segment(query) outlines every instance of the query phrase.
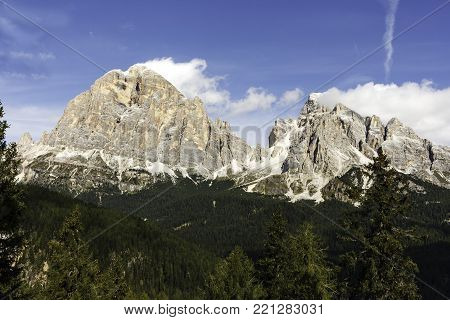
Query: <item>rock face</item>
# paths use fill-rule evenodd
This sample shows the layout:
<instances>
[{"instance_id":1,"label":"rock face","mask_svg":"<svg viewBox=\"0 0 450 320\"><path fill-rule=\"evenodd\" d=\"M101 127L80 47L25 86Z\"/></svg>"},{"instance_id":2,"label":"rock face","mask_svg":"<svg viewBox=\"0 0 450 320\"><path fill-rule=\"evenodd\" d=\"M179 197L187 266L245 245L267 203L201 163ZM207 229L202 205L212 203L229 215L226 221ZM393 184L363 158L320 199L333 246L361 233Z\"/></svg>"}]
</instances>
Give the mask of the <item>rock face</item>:
<instances>
[{"instance_id":1,"label":"rock face","mask_svg":"<svg viewBox=\"0 0 450 320\"><path fill-rule=\"evenodd\" d=\"M20 181L40 184L68 191L75 194L93 190L97 192L130 192L139 190L160 179L190 178L197 176L207 179L228 178L248 191L274 195L285 195L293 200L304 199L322 200L322 190L333 178L341 176L352 168L369 163L380 146L389 157L395 169L441 186L450 188L450 148L435 145L419 137L397 119L392 119L385 126L377 116L363 117L340 103L330 109L317 103L313 94L306 103L298 119L277 120L270 135L268 148L251 147L243 140L232 134L229 124L220 120L210 121L200 98L187 99L171 84L161 76L141 65L135 65L126 71L112 70L95 82L90 89L70 101L62 117L53 131L44 134L39 142L33 142L29 135L24 135L19 142L19 151L24 160L22 171L18 177Z\"/></svg>"},{"instance_id":2,"label":"rock face","mask_svg":"<svg viewBox=\"0 0 450 320\"><path fill-rule=\"evenodd\" d=\"M200 99L187 99L171 84L161 76L141 65L135 65L126 71L114 70L109 72L95 82L90 89L70 101L62 117L53 131L49 134L45 134L38 143L33 143L29 135L20 140L21 154L25 160L22 173L19 178L27 182L35 182L47 184L67 184L66 188L79 193L86 189L103 187L107 188L116 187L122 191L131 191L139 189L159 178L198 175L206 177L216 177L221 170L227 172L229 168L240 168L247 158L251 156L253 149L241 139L232 134L228 124L219 120L211 122Z\"/></svg>"},{"instance_id":3,"label":"rock face","mask_svg":"<svg viewBox=\"0 0 450 320\"><path fill-rule=\"evenodd\" d=\"M279 150L273 150L271 154L276 153L286 155L281 168L283 173L265 178L249 186L249 190L260 191L270 194L276 194L283 193L295 200L300 199L322 200L322 189L333 178L343 175L353 167L368 164L376 154L380 146L390 159L393 167L400 172L413 175L423 180L449 188L450 184L450 147L435 146L431 142L421 138L397 119L391 119L385 127L377 116L363 117L341 104L337 104L333 109L317 104L313 94L306 103L298 119L289 121L277 121L269 137L270 150L275 146L280 146Z\"/></svg>"}]
</instances>

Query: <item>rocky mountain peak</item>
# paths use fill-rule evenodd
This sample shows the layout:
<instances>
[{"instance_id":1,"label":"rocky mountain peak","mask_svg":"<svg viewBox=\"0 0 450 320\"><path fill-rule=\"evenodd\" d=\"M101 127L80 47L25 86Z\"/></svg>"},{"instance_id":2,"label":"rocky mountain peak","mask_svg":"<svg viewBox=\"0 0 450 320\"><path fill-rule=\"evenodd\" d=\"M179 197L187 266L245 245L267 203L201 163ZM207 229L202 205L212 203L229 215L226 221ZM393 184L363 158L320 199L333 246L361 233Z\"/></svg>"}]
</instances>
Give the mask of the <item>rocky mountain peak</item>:
<instances>
[{"instance_id":1,"label":"rocky mountain peak","mask_svg":"<svg viewBox=\"0 0 450 320\"><path fill-rule=\"evenodd\" d=\"M337 103L333 109L332 112L338 114L344 113L346 112L350 112L353 110L351 110L346 106L340 103Z\"/></svg>"},{"instance_id":2,"label":"rocky mountain peak","mask_svg":"<svg viewBox=\"0 0 450 320\"><path fill-rule=\"evenodd\" d=\"M23 146L25 146L33 144L33 140L31 134L28 132L27 132L22 135L17 144Z\"/></svg>"},{"instance_id":3,"label":"rocky mountain peak","mask_svg":"<svg viewBox=\"0 0 450 320\"><path fill-rule=\"evenodd\" d=\"M295 200L300 199L309 199L322 200L322 190L334 177L338 177L348 172L351 168L368 164L377 154L377 150L381 147L390 159L393 167L399 171L416 176L423 180L449 188L450 184L450 148L434 145L430 142L421 138L410 128L404 125L397 119L391 119L385 126L378 116L363 117L339 102L331 109L319 104L316 99L320 95L316 94L308 99L298 119L294 121L277 120L269 138L269 145L272 155L282 155L283 162L281 174L270 176L258 181L255 185L250 185L249 190L260 191L271 194L283 194Z\"/></svg>"},{"instance_id":4,"label":"rocky mountain peak","mask_svg":"<svg viewBox=\"0 0 450 320\"><path fill-rule=\"evenodd\" d=\"M226 121L224 121L220 119L216 119L214 122L215 127L221 130L225 130L230 131L231 129L230 124Z\"/></svg>"},{"instance_id":5,"label":"rocky mountain peak","mask_svg":"<svg viewBox=\"0 0 450 320\"><path fill-rule=\"evenodd\" d=\"M24 159L22 171L18 178L22 181L54 186L76 194L90 190L111 190L129 192L141 189L160 179L192 178L198 176L207 179L228 178L249 191L286 196L293 200L306 199L322 200L322 190L331 180L348 172L351 168L368 164L377 154L377 150L381 147L397 170L445 187L450 187L450 148L436 145L418 136L413 130L394 118L384 125L378 116L364 117L339 102L332 109L318 103L319 93L311 94L297 119L278 119L270 133L268 148L252 147L231 132L230 124L219 119L211 121L200 98L188 99L163 77L139 63L125 71L113 70L102 76L87 90L70 101L56 127L37 142L33 142L29 135L24 135L19 144L19 151Z\"/></svg>"},{"instance_id":6,"label":"rocky mountain peak","mask_svg":"<svg viewBox=\"0 0 450 320\"><path fill-rule=\"evenodd\" d=\"M399 138L420 139L420 138L414 131L414 130L409 127L404 125L400 120L396 118L391 118L393 119L389 120L386 126L386 138L393 139Z\"/></svg>"},{"instance_id":7,"label":"rocky mountain peak","mask_svg":"<svg viewBox=\"0 0 450 320\"><path fill-rule=\"evenodd\" d=\"M323 112L329 111L329 109L323 105L322 105L318 102L318 98L320 95L320 93L311 93L308 97L308 98L306 102L301 111L300 116L304 116L312 113Z\"/></svg>"},{"instance_id":8,"label":"rocky mountain peak","mask_svg":"<svg viewBox=\"0 0 450 320\"><path fill-rule=\"evenodd\" d=\"M112 185L123 191L130 191L143 187L158 177L169 177L174 179L178 176L199 175L212 178L217 170L224 170L233 164L234 168L243 167L243 163L253 151L243 140L233 135L227 122L220 121L212 122L208 117L204 106L200 98L188 99L183 95L168 81L145 66L137 64L125 71L115 70L110 71L94 82L90 89L82 93L70 101L56 127L30 151L24 152L25 164L22 176L22 180L42 180L47 182L56 179L69 181L68 189L81 190L98 185Z\"/></svg>"}]
</instances>

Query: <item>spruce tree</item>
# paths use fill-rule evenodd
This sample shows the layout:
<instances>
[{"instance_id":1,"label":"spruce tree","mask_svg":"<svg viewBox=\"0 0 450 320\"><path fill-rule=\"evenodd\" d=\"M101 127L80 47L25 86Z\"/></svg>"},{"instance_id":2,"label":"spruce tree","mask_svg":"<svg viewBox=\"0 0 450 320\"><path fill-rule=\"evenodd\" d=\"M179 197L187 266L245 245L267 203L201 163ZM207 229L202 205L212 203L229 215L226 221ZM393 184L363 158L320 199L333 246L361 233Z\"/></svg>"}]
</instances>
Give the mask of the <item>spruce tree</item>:
<instances>
[{"instance_id":1,"label":"spruce tree","mask_svg":"<svg viewBox=\"0 0 450 320\"><path fill-rule=\"evenodd\" d=\"M110 260L110 264L107 270L103 272L100 278L102 289L100 291L101 299L114 300L120 300L125 299L132 296L131 290L128 286L125 276L125 264L123 260L117 255L113 253Z\"/></svg>"},{"instance_id":2,"label":"spruce tree","mask_svg":"<svg viewBox=\"0 0 450 320\"><path fill-rule=\"evenodd\" d=\"M259 299L263 297L264 291L255 276L255 270L252 261L248 258L240 247L236 247L226 258L218 263L214 271L207 280L205 294L207 299L222 300L232 300L236 299L240 300L247 299Z\"/></svg>"},{"instance_id":3,"label":"spruce tree","mask_svg":"<svg viewBox=\"0 0 450 320\"><path fill-rule=\"evenodd\" d=\"M272 219L267 232L267 239L264 245L264 257L259 262L260 278L264 287L268 293L268 297L272 299L281 299L282 291L285 284L284 282L283 267L287 264L286 257L286 248L289 235L287 227L287 221L283 215L279 212L277 212L272 215Z\"/></svg>"},{"instance_id":4,"label":"spruce tree","mask_svg":"<svg viewBox=\"0 0 450 320\"><path fill-rule=\"evenodd\" d=\"M321 241L313 232L311 224L302 224L296 234L290 235L287 229L287 222L281 214L274 214L271 225L269 226L268 237L265 247L265 257L260 261L261 271L261 277L266 290L270 299L328 299L332 297L335 291L334 270L327 262L324 248L321 245Z\"/></svg>"},{"instance_id":5,"label":"spruce tree","mask_svg":"<svg viewBox=\"0 0 450 320\"><path fill-rule=\"evenodd\" d=\"M405 253L406 239L411 236L402 226L402 219L408 216L410 205L408 197L408 183L401 174L389 167L389 161L380 148L377 158L363 170L370 187L364 192L351 192L352 198L359 203L359 208L347 215L343 223L349 234L344 237L349 249L342 257L343 265L343 274L347 284L346 297L356 299L415 299L419 298L418 288L415 282L415 275L418 271L418 267Z\"/></svg>"},{"instance_id":6,"label":"spruce tree","mask_svg":"<svg viewBox=\"0 0 450 320\"><path fill-rule=\"evenodd\" d=\"M46 277L46 282L43 289L41 298L48 299L101 299L104 288L100 275L100 270L97 261L92 258L87 246L80 236L82 228L80 218L80 211L77 207L66 218L56 238L49 242L49 255L45 273Z\"/></svg>"},{"instance_id":7,"label":"spruce tree","mask_svg":"<svg viewBox=\"0 0 450 320\"><path fill-rule=\"evenodd\" d=\"M286 248L286 265L284 269L286 281L280 298L287 299L315 300L330 299L335 295L335 269L326 261L326 252L321 240L318 236L314 234L312 225L305 222L299 229L290 239Z\"/></svg>"},{"instance_id":8,"label":"spruce tree","mask_svg":"<svg viewBox=\"0 0 450 320\"><path fill-rule=\"evenodd\" d=\"M20 221L23 210L20 188L15 181L17 175L20 162L18 157L15 143L8 144L5 140L6 131L9 126L3 118L4 114L3 107L0 100L0 296L4 298L11 298L19 284L20 267L17 261L22 247L23 235L20 226Z\"/></svg>"}]
</instances>

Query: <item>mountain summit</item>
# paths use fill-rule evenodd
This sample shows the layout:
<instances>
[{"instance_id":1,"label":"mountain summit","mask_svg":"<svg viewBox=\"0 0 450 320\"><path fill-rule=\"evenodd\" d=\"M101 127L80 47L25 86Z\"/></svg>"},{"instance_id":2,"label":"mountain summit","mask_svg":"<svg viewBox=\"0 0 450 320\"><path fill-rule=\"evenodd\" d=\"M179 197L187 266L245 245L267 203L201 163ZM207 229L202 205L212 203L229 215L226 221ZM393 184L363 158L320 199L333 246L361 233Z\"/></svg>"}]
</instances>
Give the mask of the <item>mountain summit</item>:
<instances>
[{"instance_id":1,"label":"mountain summit","mask_svg":"<svg viewBox=\"0 0 450 320\"><path fill-rule=\"evenodd\" d=\"M339 103L332 108L320 105L315 98L318 94L314 94L308 99L298 119L277 120L269 138L271 153L284 153L286 157L282 165L282 173L265 178L249 188L254 191L275 194L283 193L294 199L309 199L322 200L321 189L335 177L342 176L353 167L368 164L377 154L377 150L381 147L391 161L392 166L399 171L447 188L450 188L450 147L433 145L430 141L421 138L410 128L404 125L397 119L391 119L385 126L377 116L364 117Z\"/></svg>"},{"instance_id":2,"label":"mountain summit","mask_svg":"<svg viewBox=\"0 0 450 320\"><path fill-rule=\"evenodd\" d=\"M419 136L395 118L384 125L377 116L363 117L341 104L328 108L319 104L315 98L317 94L311 95L297 119L277 120L269 138L269 148L252 147L231 132L230 126L221 120L211 121L200 98L187 99L170 83L161 76L143 65L131 66L127 71L112 70L96 81L89 89L70 101L63 115L54 129L35 143L27 133L19 142L19 151L24 160L18 179L23 182L43 185L77 194L90 191L99 192L131 192L139 190L161 179L170 179L175 182L178 178L231 179L248 191L274 195L285 195L294 200L303 199L322 200L321 190L331 179L344 174L353 167L366 164L376 155L376 151L380 146L391 159L393 167L402 172L445 187L450 188L450 148L435 145Z\"/></svg>"},{"instance_id":3,"label":"mountain summit","mask_svg":"<svg viewBox=\"0 0 450 320\"><path fill-rule=\"evenodd\" d=\"M158 178L166 176L173 178L197 175L214 178L216 171L225 170L234 163L242 163L252 152L252 148L241 139L233 135L228 124L219 120L212 122L208 117L202 102L199 98L187 99L169 82L143 65L134 65L126 71L112 70L96 81L89 89L70 101L62 117L53 131L49 134L44 134L38 143L31 142L28 136L20 141L19 149L25 160L20 179L49 185L62 184L70 190L78 193L90 188L107 187L113 186L122 191L133 191L143 187Z\"/></svg>"}]
</instances>

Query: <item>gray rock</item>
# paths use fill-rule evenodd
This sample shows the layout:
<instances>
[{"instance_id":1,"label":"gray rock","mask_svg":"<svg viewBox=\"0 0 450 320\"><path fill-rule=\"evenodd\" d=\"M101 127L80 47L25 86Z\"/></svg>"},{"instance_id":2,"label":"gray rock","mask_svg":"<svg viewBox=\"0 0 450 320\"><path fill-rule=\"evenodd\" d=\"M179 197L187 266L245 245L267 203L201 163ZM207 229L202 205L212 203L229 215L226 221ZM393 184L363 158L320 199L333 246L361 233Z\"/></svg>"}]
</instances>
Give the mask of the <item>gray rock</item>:
<instances>
[{"instance_id":1,"label":"gray rock","mask_svg":"<svg viewBox=\"0 0 450 320\"><path fill-rule=\"evenodd\" d=\"M57 125L51 133L43 136L39 143L33 144L28 134L19 143L24 161L22 173L19 177L22 181L53 185L55 179L67 184L69 191L80 192L102 185L105 189L116 188L122 191L133 191L138 190L155 181L166 178L175 179L180 176L197 175L213 178L217 170L228 171L227 167L239 171L247 157L252 155L253 149L232 133L229 125L219 120L211 122L200 98L187 99L170 83L158 74L141 65L135 65L126 71L114 70L109 72L95 82L90 89L70 101Z\"/></svg>"},{"instance_id":2,"label":"gray rock","mask_svg":"<svg viewBox=\"0 0 450 320\"><path fill-rule=\"evenodd\" d=\"M276 121L269 138L269 148L251 147L244 141L233 134L228 123L220 120L210 121L200 98L187 99L170 83L161 76L142 65L134 65L126 71L112 70L95 82L90 89L71 100L54 130L43 135L40 141L34 142L28 133L19 141L19 151L23 159L22 170L18 178L22 182L37 183L78 194L90 190L101 192L134 192L160 180L176 181L179 177L213 179L224 178L233 180L247 191L286 196L293 200L306 199L322 200L322 190L332 179L343 175L352 168L368 164L376 155L380 146L390 159L395 169L441 186L450 188L450 147L437 146L420 137L397 119L392 119L385 126L377 116L363 117L340 103L332 109L318 104L313 93L297 119L280 119Z\"/></svg>"},{"instance_id":3,"label":"gray rock","mask_svg":"<svg viewBox=\"0 0 450 320\"><path fill-rule=\"evenodd\" d=\"M272 155L276 152L286 155L282 168L288 190L285 194L295 200L300 199L309 199L322 200L321 191L332 179L343 175L353 167L362 166L370 162L377 154L377 150L381 147L391 161L391 165L398 171L415 176L423 180L448 188L450 187L450 147L436 146L426 140L421 138L410 128L404 125L397 119L391 119L385 127L378 116L363 117L339 103L332 109L328 108L317 103L313 95L306 103L297 121L290 122L277 120L269 138ZM263 181L258 181L255 187L251 186L250 190L258 191L260 185L264 185ZM277 146L281 146L281 150L275 150Z\"/></svg>"}]
</instances>

